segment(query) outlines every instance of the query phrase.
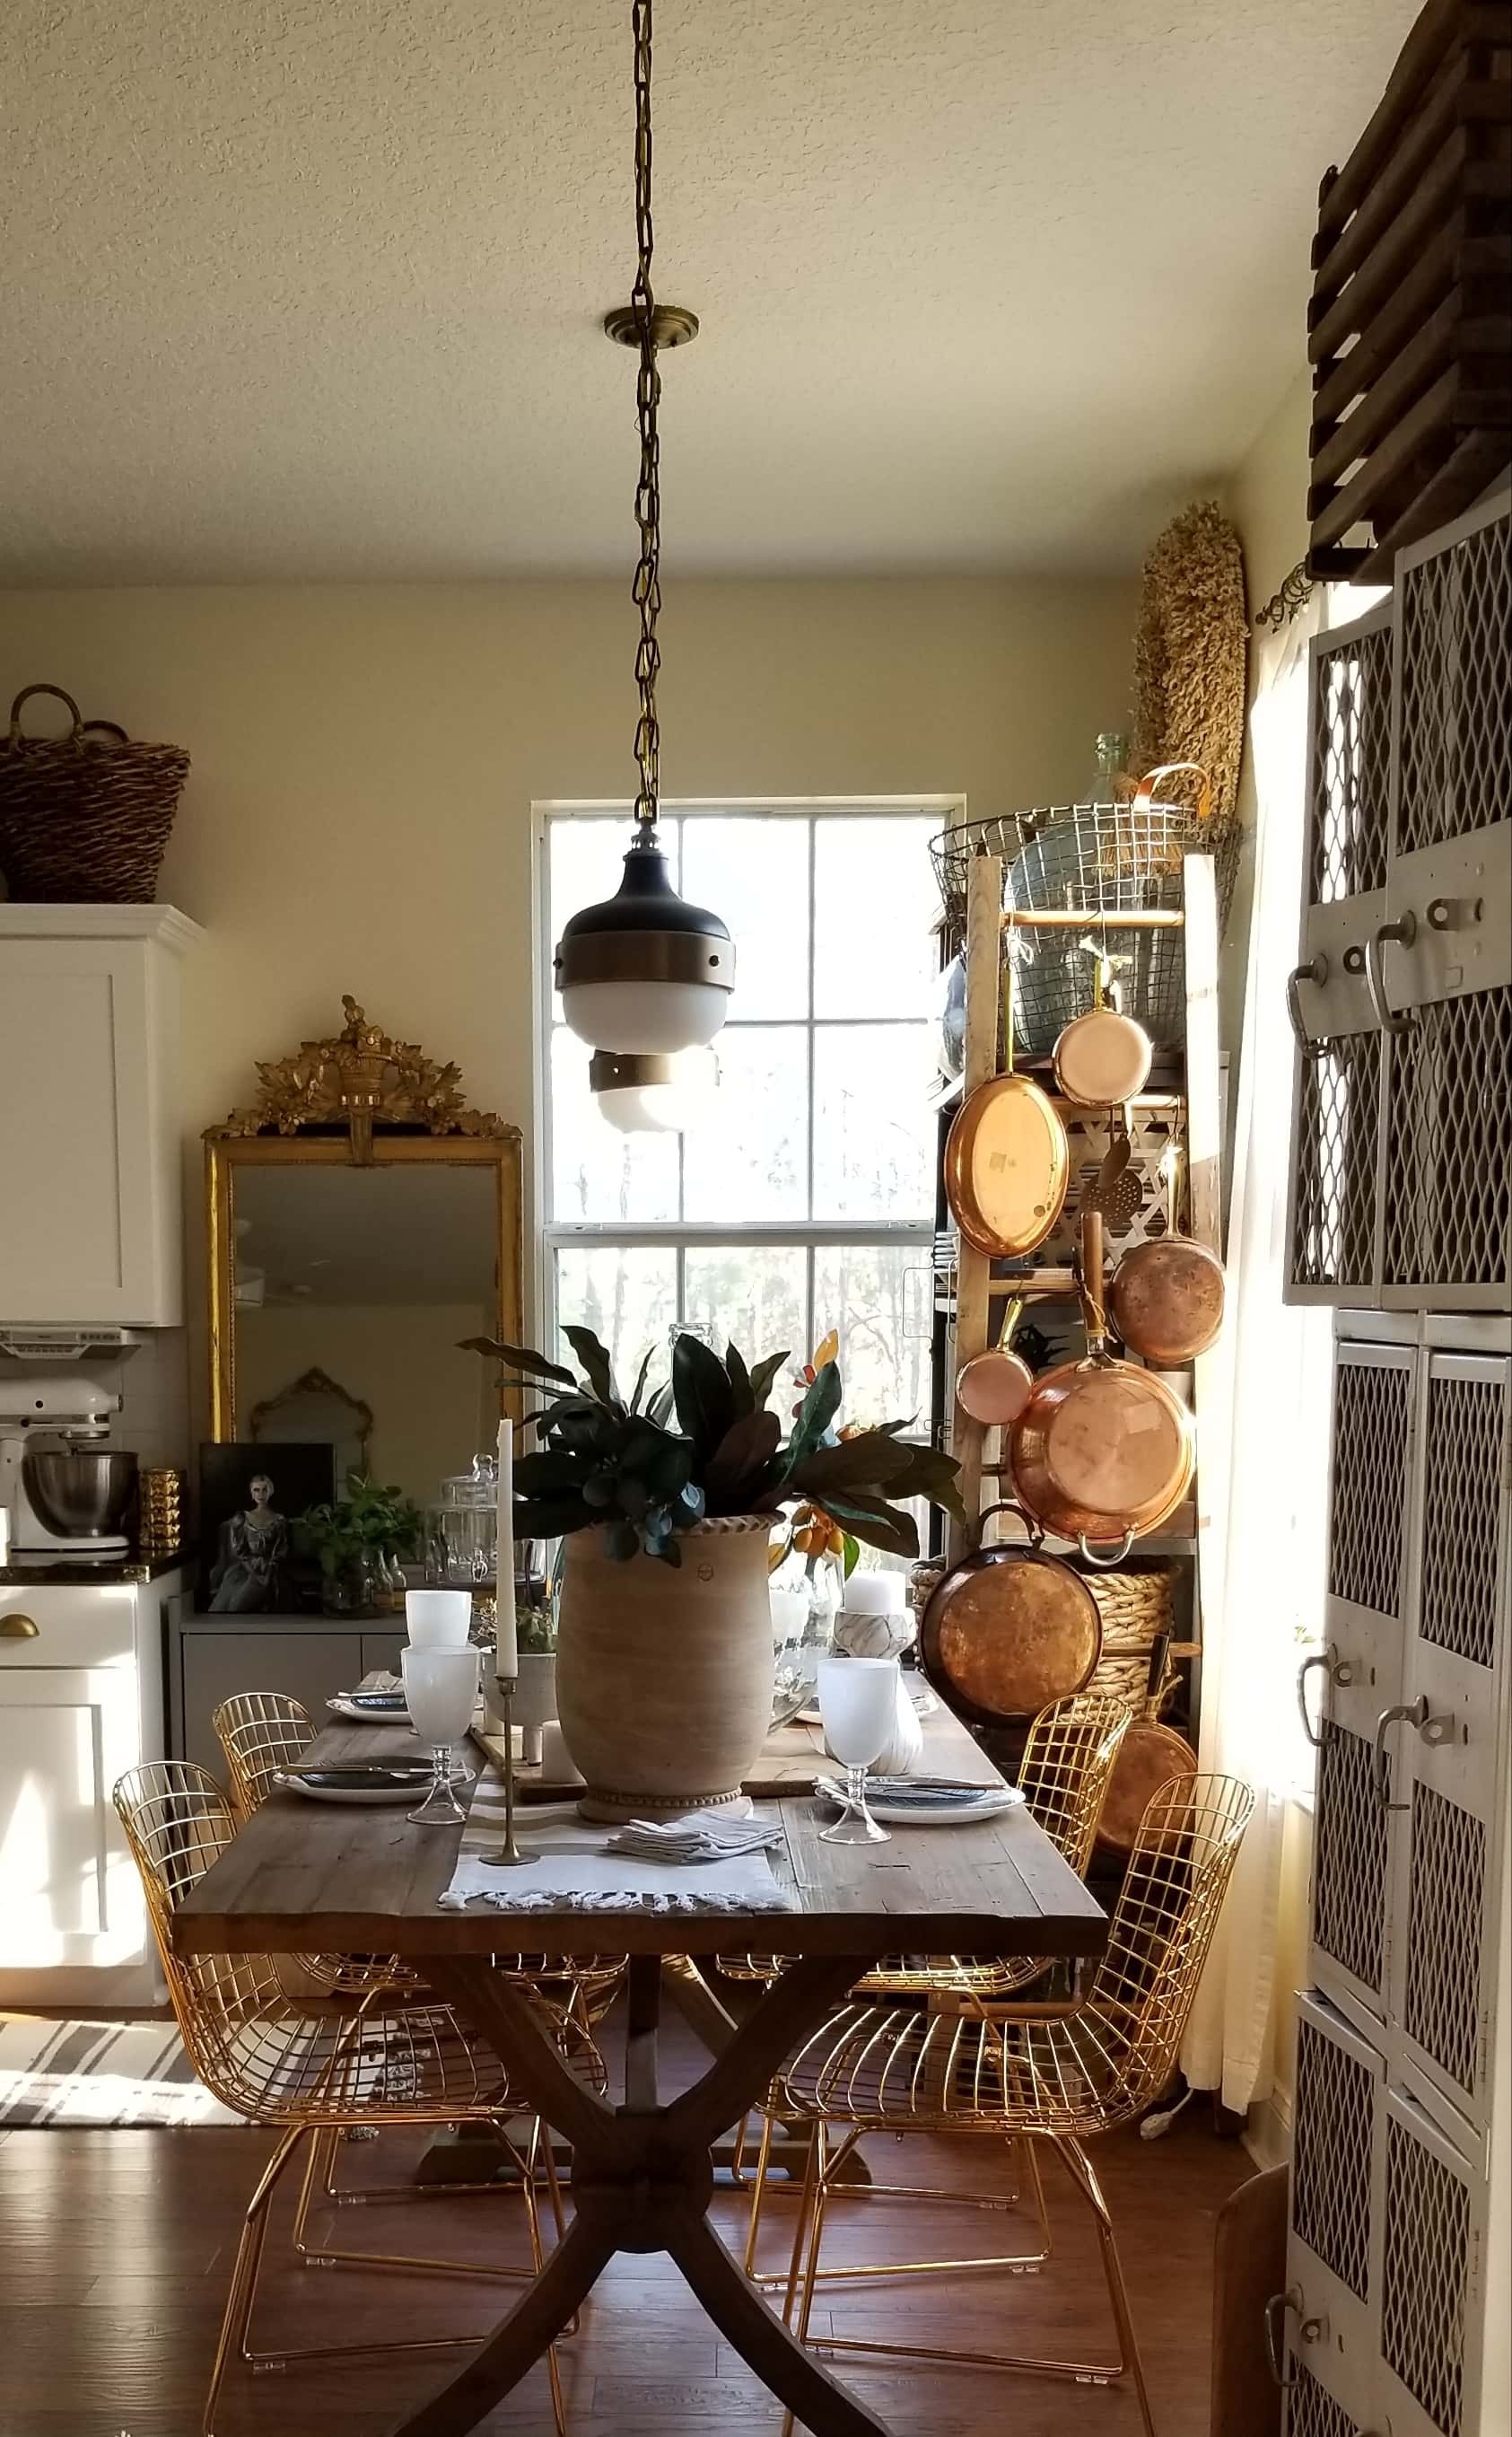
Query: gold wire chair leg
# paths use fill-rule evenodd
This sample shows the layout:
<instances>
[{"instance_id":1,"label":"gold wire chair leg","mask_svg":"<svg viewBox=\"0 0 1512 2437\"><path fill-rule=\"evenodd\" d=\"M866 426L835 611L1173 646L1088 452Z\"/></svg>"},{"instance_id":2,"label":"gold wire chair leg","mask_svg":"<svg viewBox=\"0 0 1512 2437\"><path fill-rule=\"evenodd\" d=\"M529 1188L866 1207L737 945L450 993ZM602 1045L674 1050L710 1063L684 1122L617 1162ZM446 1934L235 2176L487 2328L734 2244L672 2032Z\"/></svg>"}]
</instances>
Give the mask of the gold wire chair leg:
<instances>
[{"instance_id":1,"label":"gold wire chair leg","mask_svg":"<svg viewBox=\"0 0 1512 2437\"><path fill-rule=\"evenodd\" d=\"M996 2271L1020 2274L1037 2272L1052 2256L1052 2240L1043 2188L1032 2142L1026 2143L1039 2239L1037 2249L997 2255L890 2261L878 2264L856 2263L815 2270L816 2283L849 2283ZM955 2207L1000 2212L1010 2204L993 2196L965 2193L945 2186L895 2185L872 2181L852 2195L859 2200L940 2200ZM826 2171L827 2195L832 2193L836 2176L863 2136L863 2128L851 2128L828 2155ZM759 2193L758 2183L746 2255L746 2271L759 2287L775 2288L787 2282L784 2273L757 2272L755 2267ZM1006 2145L1011 2158L1018 2146L1019 2136L1010 2135Z\"/></svg>"},{"instance_id":2,"label":"gold wire chair leg","mask_svg":"<svg viewBox=\"0 0 1512 2437\"><path fill-rule=\"evenodd\" d=\"M804 2259L805 2238L810 2209L817 2209L822 2168L821 2155L824 2128L822 2122L814 2122L808 2152L785 2296L783 2317L785 2325L791 2326ZM794 2437L795 2424L794 2415L791 2410L786 2412L782 2426L781 2437ZM807 2327L807 2309L803 2323Z\"/></svg>"},{"instance_id":3,"label":"gold wire chair leg","mask_svg":"<svg viewBox=\"0 0 1512 2437\"><path fill-rule=\"evenodd\" d=\"M1069 2135L1057 2139L1055 2145L1066 2169L1094 2211L1110 2300L1120 2338L1121 2374L1131 2374L1138 2398L1146 2437L1156 2437L1154 2419L1110 2214L1099 2181L1080 2141Z\"/></svg>"},{"instance_id":4,"label":"gold wire chair leg","mask_svg":"<svg viewBox=\"0 0 1512 2437\"><path fill-rule=\"evenodd\" d=\"M533 2273L538 2280L545 2265L536 2192L536 2179L542 2130L541 2120L533 2117L529 2146L521 2165ZM554 2342L547 2348L547 2363L556 2437L568 2437L556 2346ZM495 2128L511 2149L514 2148L502 2123Z\"/></svg>"},{"instance_id":5,"label":"gold wire chair leg","mask_svg":"<svg viewBox=\"0 0 1512 2437\"><path fill-rule=\"evenodd\" d=\"M743 2266L747 2276L754 2276L759 2235L759 2223L773 2136L773 2120L769 2111L762 2109L762 2129L752 2195ZM745 2131L742 2123L741 2141L743 2146Z\"/></svg>"},{"instance_id":6,"label":"gold wire chair leg","mask_svg":"<svg viewBox=\"0 0 1512 2437\"><path fill-rule=\"evenodd\" d=\"M561 2181L554 2151L554 2132L537 2118L537 2125L543 2165L557 2245L565 2239L567 2231ZM575 2311L563 2328L562 2341L578 2336L581 2325L581 2314Z\"/></svg>"},{"instance_id":7,"label":"gold wire chair leg","mask_svg":"<svg viewBox=\"0 0 1512 2437\"><path fill-rule=\"evenodd\" d=\"M338 2134L336 2128L322 2128L316 2132L298 2203L292 2234L292 2247L301 2265L312 2269L353 2268L376 2271L425 2272L496 2282L530 2283L532 2271L421 2254L391 2253L339 2248L307 2240L308 2218L323 2171L323 2197L337 2204L386 2200L406 2203L417 2195L414 2186L383 2186L364 2195L333 2193L331 2187L337 2155ZM523 2181L528 2182L520 2156L503 2123L491 2120L491 2127L506 2153L520 2169ZM510 2185L491 2183L460 2187L438 2186L441 2196L455 2197L459 2189L508 2196Z\"/></svg>"},{"instance_id":8,"label":"gold wire chair leg","mask_svg":"<svg viewBox=\"0 0 1512 2437\"><path fill-rule=\"evenodd\" d=\"M255 2188L246 2212L235 2261L201 2422L203 2437L214 2437L214 2425L220 2391L233 2353L238 2352L244 2360L253 2360L246 2341L255 2294L269 2207L274 2188L308 2128L296 2125L281 2137Z\"/></svg>"}]
</instances>

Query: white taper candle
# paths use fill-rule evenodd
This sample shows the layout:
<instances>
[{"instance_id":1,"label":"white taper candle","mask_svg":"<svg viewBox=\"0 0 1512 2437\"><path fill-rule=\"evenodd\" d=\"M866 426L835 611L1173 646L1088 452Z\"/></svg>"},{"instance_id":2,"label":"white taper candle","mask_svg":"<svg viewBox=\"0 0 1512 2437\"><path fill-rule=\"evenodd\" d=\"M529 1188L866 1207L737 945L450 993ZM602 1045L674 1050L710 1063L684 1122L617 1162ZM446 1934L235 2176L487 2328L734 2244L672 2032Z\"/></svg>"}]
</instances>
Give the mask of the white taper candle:
<instances>
[{"instance_id":1,"label":"white taper candle","mask_svg":"<svg viewBox=\"0 0 1512 2437\"><path fill-rule=\"evenodd\" d=\"M504 1679L514 1679L519 1675L515 1606L513 1517L513 1426L507 1417L500 1421L497 1442L496 1609L495 1674Z\"/></svg>"}]
</instances>

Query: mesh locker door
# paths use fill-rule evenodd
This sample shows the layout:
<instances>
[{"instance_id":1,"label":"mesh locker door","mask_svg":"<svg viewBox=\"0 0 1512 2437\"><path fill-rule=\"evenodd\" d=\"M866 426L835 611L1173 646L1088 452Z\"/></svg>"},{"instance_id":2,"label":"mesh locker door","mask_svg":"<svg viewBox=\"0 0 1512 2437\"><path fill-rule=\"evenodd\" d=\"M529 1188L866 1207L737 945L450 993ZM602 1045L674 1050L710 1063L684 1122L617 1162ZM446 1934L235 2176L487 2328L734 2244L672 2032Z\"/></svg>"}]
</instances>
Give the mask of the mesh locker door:
<instances>
[{"instance_id":1,"label":"mesh locker door","mask_svg":"<svg viewBox=\"0 0 1512 2437\"><path fill-rule=\"evenodd\" d=\"M1474 2124L1486 2121L1490 2100L1490 2041L1505 1833L1499 1824L1499 1729L1508 1639L1508 1497L1512 1366L1504 1356L1430 1351L1419 1382L1413 1548L1403 1678L1404 1716L1392 1727L1400 1755L1394 1916L1405 1928L1391 1956L1390 2005L1408 2063Z\"/></svg>"},{"instance_id":2,"label":"mesh locker door","mask_svg":"<svg viewBox=\"0 0 1512 2437\"><path fill-rule=\"evenodd\" d=\"M1469 2162L1404 2088L1387 2087L1378 2115L1373 2237L1379 2276L1377 2391L1392 2437L1491 2437L1483 2428L1480 2390L1486 2298L1485 2288L1487 2187L1483 2167Z\"/></svg>"},{"instance_id":3,"label":"mesh locker door","mask_svg":"<svg viewBox=\"0 0 1512 2437\"><path fill-rule=\"evenodd\" d=\"M1290 2321L1303 2359L1330 2379L1341 2400L1366 2395L1376 2347L1376 2291L1372 2281L1378 2251L1373 2218L1380 2105L1385 2086L1384 2056L1315 1990L1297 2000L1297 2047L1287 2280L1295 2306Z\"/></svg>"},{"instance_id":4,"label":"mesh locker door","mask_svg":"<svg viewBox=\"0 0 1512 2437\"><path fill-rule=\"evenodd\" d=\"M1382 1040L1364 978L1364 944L1385 918L1388 859L1390 749L1394 669L1394 604L1389 600L1362 620L1313 640L1310 659L1307 795L1300 960L1289 1002L1297 1037L1289 1203L1289 1300L1364 1305L1377 1300L1376 1240L1382 1082Z\"/></svg>"},{"instance_id":5,"label":"mesh locker door","mask_svg":"<svg viewBox=\"0 0 1512 2437\"><path fill-rule=\"evenodd\" d=\"M1377 1015L1384 1061L1380 1300L1389 1308L1506 1310L1512 1289L1512 524L1506 494L1400 557L1393 691L1393 820L1384 921L1374 943Z\"/></svg>"},{"instance_id":6,"label":"mesh locker door","mask_svg":"<svg viewBox=\"0 0 1512 2437\"><path fill-rule=\"evenodd\" d=\"M1393 1818L1381 1800L1373 1748L1380 1713L1400 1699L1416 1355L1413 1347L1342 1342L1336 1345L1326 1604L1327 1665L1312 1669L1323 1688L1318 1725L1312 1887L1312 1977L1328 1995L1359 2016L1383 2012L1388 1984L1388 1894L1392 1871Z\"/></svg>"}]
</instances>

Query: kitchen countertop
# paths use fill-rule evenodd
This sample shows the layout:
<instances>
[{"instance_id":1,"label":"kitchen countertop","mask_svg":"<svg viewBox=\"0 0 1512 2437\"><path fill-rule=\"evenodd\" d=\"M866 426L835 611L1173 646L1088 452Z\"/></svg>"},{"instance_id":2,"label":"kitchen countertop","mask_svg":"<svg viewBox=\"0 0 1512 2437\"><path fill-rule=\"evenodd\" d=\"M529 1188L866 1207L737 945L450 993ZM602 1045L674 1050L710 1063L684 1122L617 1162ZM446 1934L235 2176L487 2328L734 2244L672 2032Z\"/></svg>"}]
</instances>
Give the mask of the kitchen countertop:
<instances>
[{"instance_id":1,"label":"kitchen countertop","mask_svg":"<svg viewBox=\"0 0 1512 2437\"><path fill-rule=\"evenodd\" d=\"M192 1552L182 1551L171 1554L148 1556L126 1552L97 1556L24 1552L14 1552L8 1562L0 1565L0 1587L64 1587L113 1586L148 1583L194 1562Z\"/></svg>"}]
</instances>

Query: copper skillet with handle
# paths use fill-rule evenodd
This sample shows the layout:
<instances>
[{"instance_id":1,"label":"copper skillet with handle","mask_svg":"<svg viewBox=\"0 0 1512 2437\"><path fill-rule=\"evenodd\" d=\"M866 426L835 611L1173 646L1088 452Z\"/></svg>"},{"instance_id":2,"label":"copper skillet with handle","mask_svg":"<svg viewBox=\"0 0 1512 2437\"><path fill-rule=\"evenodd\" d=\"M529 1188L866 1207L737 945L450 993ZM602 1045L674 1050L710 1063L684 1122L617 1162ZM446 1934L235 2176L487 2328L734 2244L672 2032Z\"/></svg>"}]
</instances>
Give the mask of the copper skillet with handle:
<instances>
[{"instance_id":1,"label":"copper skillet with handle","mask_svg":"<svg viewBox=\"0 0 1512 2437\"><path fill-rule=\"evenodd\" d=\"M1017 1724L1086 1688L1102 1654L1102 1614L1085 1579L1063 1559L1041 1549L1042 1529L1017 1500L1005 1500L983 1511L981 1529L998 1513L1016 1513L1028 1528L1029 1541L981 1545L944 1574L926 1605L920 1630L920 1655L929 1679L958 1714L979 1725Z\"/></svg>"},{"instance_id":2,"label":"copper skillet with handle","mask_svg":"<svg viewBox=\"0 0 1512 2437\"><path fill-rule=\"evenodd\" d=\"M1049 1533L1078 1543L1087 1563L1117 1566L1137 1538L1158 1529L1179 1506L1192 1480L1195 1449L1191 1414L1168 1384L1150 1370L1116 1359L1109 1351L1103 1289L1104 1230L1102 1212L1087 1208L1081 1218L1081 1290L1087 1333L1087 1355L1039 1376L1012 1436L1012 1477L1019 1499Z\"/></svg>"}]
</instances>

